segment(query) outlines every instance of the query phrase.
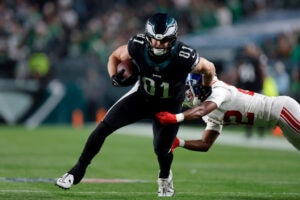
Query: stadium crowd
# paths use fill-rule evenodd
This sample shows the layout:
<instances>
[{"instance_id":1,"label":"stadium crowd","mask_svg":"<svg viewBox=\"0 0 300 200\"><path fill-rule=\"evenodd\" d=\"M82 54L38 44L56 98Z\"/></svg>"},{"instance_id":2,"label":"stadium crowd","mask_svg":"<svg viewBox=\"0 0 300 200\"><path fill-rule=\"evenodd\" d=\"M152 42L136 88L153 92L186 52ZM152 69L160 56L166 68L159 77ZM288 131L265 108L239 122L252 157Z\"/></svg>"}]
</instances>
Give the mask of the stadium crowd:
<instances>
[{"instance_id":1,"label":"stadium crowd","mask_svg":"<svg viewBox=\"0 0 300 200\"><path fill-rule=\"evenodd\" d=\"M155 12L160 11L167 12L177 18L180 28L179 36L187 34L200 34L205 30L220 26L230 26L251 15L271 9L300 9L299 1L264 0L260 1L250 0L156 0L151 1L135 0L117 0L105 1L92 0L86 1L80 0L0 0L0 78L15 78L19 79L34 78L45 81L56 76L57 66L62 67L59 63L63 60L67 59L71 60L79 57L86 56L98 64L99 68L96 72L87 72L88 75L81 78L89 77L98 71L100 77L105 73L107 58L113 49L121 44L126 43L131 35L144 29L144 21ZM269 40L256 46L255 55L263 65L266 58L279 61L271 65L271 70L266 69L264 78L269 77L274 78L279 95L289 95L300 102L300 30L293 30L292 32L284 33L277 36L275 40ZM225 77L231 82L236 79L233 73ZM86 80L79 86L88 91ZM104 91L104 80L102 86L97 87ZM95 81L91 85L96 86Z\"/></svg>"}]
</instances>

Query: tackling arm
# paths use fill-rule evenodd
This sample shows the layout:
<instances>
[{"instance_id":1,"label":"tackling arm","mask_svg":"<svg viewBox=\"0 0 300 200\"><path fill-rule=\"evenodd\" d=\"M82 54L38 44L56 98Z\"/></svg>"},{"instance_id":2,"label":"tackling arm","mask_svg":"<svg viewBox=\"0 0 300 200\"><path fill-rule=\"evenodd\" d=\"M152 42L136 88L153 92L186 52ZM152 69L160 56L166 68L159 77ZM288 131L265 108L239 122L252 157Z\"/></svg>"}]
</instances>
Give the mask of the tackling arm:
<instances>
[{"instance_id":1,"label":"tackling arm","mask_svg":"<svg viewBox=\"0 0 300 200\"><path fill-rule=\"evenodd\" d=\"M207 152L216 140L220 133L218 131L212 130L205 130L203 133L202 138L199 140L184 140L177 138L175 140L172 146L172 150L173 152L175 148L179 146L192 151L196 151Z\"/></svg>"},{"instance_id":2,"label":"tackling arm","mask_svg":"<svg viewBox=\"0 0 300 200\"><path fill-rule=\"evenodd\" d=\"M185 120L189 120L198 119L204 116L213 111L213 110L217 108L217 104L211 101L204 101L198 106L191 108L187 110L182 113L177 114L173 114L168 112L160 112L156 114L156 116L160 122L160 123L165 124L172 124L181 122Z\"/></svg>"},{"instance_id":3,"label":"tackling arm","mask_svg":"<svg viewBox=\"0 0 300 200\"><path fill-rule=\"evenodd\" d=\"M205 101L200 104L200 105L189 109L184 111L183 113L184 117L184 120L191 120L198 119L206 115L211 112L217 108L217 104L211 101Z\"/></svg>"},{"instance_id":4,"label":"tackling arm","mask_svg":"<svg viewBox=\"0 0 300 200\"><path fill-rule=\"evenodd\" d=\"M184 140L183 145L182 147L189 150L196 151L207 152L213 144L219 135L220 134L218 131L212 130L205 130L203 133L202 138L199 140Z\"/></svg>"}]
</instances>

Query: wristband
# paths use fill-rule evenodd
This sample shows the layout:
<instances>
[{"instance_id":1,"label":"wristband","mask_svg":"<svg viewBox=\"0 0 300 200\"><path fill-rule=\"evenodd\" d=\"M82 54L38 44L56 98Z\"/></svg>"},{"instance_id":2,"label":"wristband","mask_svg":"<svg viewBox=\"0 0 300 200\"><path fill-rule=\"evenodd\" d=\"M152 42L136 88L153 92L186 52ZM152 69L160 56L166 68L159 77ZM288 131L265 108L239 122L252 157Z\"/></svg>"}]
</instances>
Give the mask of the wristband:
<instances>
[{"instance_id":1,"label":"wristband","mask_svg":"<svg viewBox=\"0 0 300 200\"><path fill-rule=\"evenodd\" d=\"M179 139L179 145L178 146L180 147L184 147L185 143L185 140L181 139Z\"/></svg>"},{"instance_id":2,"label":"wristband","mask_svg":"<svg viewBox=\"0 0 300 200\"><path fill-rule=\"evenodd\" d=\"M178 114L176 114L176 118L177 122L181 122L184 121L184 114L182 113Z\"/></svg>"}]
</instances>

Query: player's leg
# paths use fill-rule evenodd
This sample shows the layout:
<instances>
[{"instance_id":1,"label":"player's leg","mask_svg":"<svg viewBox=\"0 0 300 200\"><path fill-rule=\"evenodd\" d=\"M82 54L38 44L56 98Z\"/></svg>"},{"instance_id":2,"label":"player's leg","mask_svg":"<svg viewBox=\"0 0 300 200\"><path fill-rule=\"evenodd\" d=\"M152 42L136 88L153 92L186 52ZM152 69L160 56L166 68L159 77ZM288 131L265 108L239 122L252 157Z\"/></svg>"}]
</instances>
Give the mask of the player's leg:
<instances>
[{"instance_id":1,"label":"player's leg","mask_svg":"<svg viewBox=\"0 0 300 200\"><path fill-rule=\"evenodd\" d=\"M94 157L100 150L107 136L119 128L134 122L138 120L142 117L141 109L143 105L139 96L135 93L130 93L123 97L116 103L110 108L103 120L90 135L86 143L77 163L63 176L57 180L56 184L61 187L65 189L70 188L72 184L76 184L80 182L84 175L87 168L91 161Z\"/></svg>"},{"instance_id":2,"label":"player's leg","mask_svg":"<svg viewBox=\"0 0 300 200\"><path fill-rule=\"evenodd\" d=\"M94 157L100 150L107 136L115 130L115 129L111 127L107 124L105 122L101 122L96 128L90 135L86 142L86 143L80 156L78 161L73 168L69 170L68 173L73 175L74 177L74 183L72 184L78 184L84 176L85 174L86 169Z\"/></svg>"},{"instance_id":3,"label":"player's leg","mask_svg":"<svg viewBox=\"0 0 300 200\"><path fill-rule=\"evenodd\" d=\"M158 121L154 120L153 124L154 140L154 146L158 161L160 170L159 169L158 182L158 196L174 196L173 175L171 170L171 166L173 159L173 152L171 151L171 147L176 136L179 126L178 124L165 126L162 126Z\"/></svg>"},{"instance_id":4,"label":"player's leg","mask_svg":"<svg viewBox=\"0 0 300 200\"><path fill-rule=\"evenodd\" d=\"M101 122L92 133L91 133L86 142L82 152L76 164L65 174L56 181L56 185L64 189L69 189L73 184L77 184L81 181L85 174L86 170L86 169L95 155L99 152L104 142L106 137L111 133L112 133L114 129L104 122Z\"/></svg>"},{"instance_id":5,"label":"player's leg","mask_svg":"<svg viewBox=\"0 0 300 200\"><path fill-rule=\"evenodd\" d=\"M160 171L159 178L164 178L168 177L170 168L171 168L171 164L173 160L173 154L170 150L177 133L179 126L178 124L173 125L163 126L158 122L154 122L153 124L154 136L154 149L159 163Z\"/></svg>"},{"instance_id":6,"label":"player's leg","mask_svg":"<svg viewBox=\"0 0 300 200\"><path fill-rule=\"evenodd\" d=\"M293 146L299 150L300 150L300 105L293 99L289 97L281 97L284 101L284 105L280 115L279 125L282 130L284 135L287 139Z\"/></svg>"}]
</instances>

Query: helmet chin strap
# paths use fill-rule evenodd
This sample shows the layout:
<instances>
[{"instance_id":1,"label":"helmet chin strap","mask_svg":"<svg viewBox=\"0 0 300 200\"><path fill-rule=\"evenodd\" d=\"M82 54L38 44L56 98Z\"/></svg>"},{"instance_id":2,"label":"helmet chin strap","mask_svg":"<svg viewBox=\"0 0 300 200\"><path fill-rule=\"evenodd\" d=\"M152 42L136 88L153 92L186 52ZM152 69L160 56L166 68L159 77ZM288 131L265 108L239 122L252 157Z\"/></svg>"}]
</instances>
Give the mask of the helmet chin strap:
<instances>
[{"instance_id":1,"label":"helmet chin strap","mask_svg":"<svg viewBox=\"0 0 300 200\"><path fill-rule=\"evenodd\" d=\"M167 49L164 49L152 48L153 54L157 56L161 56L166 54L167 53Z\"/></svg>"}]
</instances>

